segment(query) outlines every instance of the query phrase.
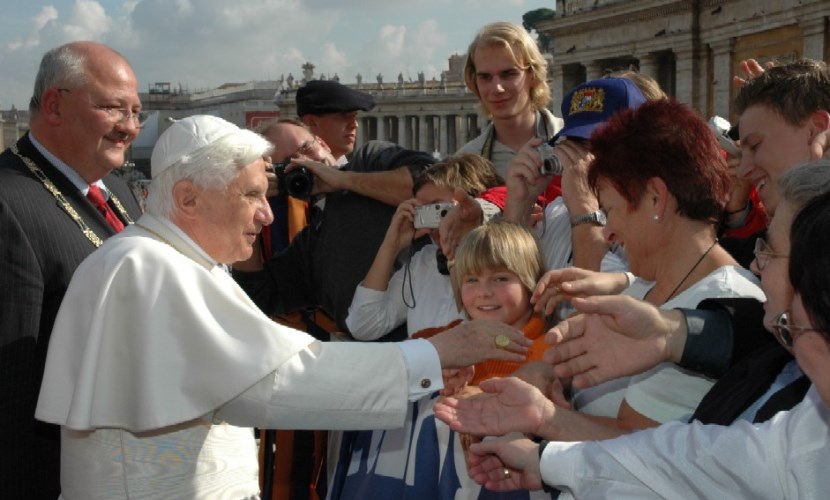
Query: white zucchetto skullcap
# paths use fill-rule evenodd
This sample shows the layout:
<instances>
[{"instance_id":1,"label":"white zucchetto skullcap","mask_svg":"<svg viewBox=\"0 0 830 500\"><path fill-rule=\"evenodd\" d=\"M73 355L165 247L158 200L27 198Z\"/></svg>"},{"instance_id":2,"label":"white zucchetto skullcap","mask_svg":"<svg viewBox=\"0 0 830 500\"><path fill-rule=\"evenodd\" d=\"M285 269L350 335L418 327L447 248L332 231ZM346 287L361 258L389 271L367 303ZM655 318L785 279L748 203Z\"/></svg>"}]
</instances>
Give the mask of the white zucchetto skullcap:
<instances>
[{"instance_id":1,"label":"white zucchetto skullcap","mask_svg":"<svg viewBox=\"0 0 830 500\"><path fill-rule=\"evenodd\" d=\"M174 122L158 139L154 147L151 158L151 177L155 178L172 165L181 160L184 156L189 155L208 145L229 135L243 131L239 127L221 118L208 115L195 115Z\"/></svg>"}]
</instances>

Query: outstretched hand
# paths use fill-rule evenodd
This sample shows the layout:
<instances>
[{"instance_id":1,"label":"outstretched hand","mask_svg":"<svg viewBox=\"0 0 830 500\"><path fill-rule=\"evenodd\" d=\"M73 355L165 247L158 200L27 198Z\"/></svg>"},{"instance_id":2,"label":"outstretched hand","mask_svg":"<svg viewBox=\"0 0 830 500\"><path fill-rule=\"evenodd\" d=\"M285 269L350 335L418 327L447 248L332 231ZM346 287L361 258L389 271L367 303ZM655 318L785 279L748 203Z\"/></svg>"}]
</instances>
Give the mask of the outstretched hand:
<instances>
[{"instance_id":1,"label":"outstretched hand","mask_svg":"<svg viewBox=\"0 0 830 500\"><path fill-rule=\"evenodd\" d=\"M747 59L741 61L739 64L739 69L740 75L733 76L733 84L739 89L749 80L763 74L766 70L754 59ZM773 62L769 62L765 65L768 68L773 66Z\"/></svg>"},{"instance_id":2,"label":"outstretched hand","mask_svg":"<svg viewBox=\"0 0 830 500\"><path fill-rule=\"evenodd\" d=\"M436 417L445 422L453 431L478 435L502 435L512 432L536 434L541 425L548 419L552 419L555 410L551 401L537 388L515 377L489 379L482 382L479 387L484 393L463 399L449 397L435 404L434 412Z\"/></svg>"},{"instance_id":3,"label":"outstretched hand","mask_svg":"<svg viewBox=\"0 0 830 500\"><path fill-rule=\"evenodd\" d=\"M525 336L522 332L500 322L484 320L467 321L433 336L428 339L435 347L438 353L442 368L463 368L489 359L521 362L525 361L532 341Z\"/></svg>"},{"instance_id":4,"label":"outstretched hand","mask_svg":"<svg viewBox=\"0 0 830 500\"><path fill-rule=\"evenodd\" d=\"M534 311L550 316L560 302L578 297L597 295L610 295L620 293L628 284L628 277L623 273L606 273L573 267L547 271L539 281L529 301L534 305Z\"/></svg>"},{"instance_id":5,"label":"outstretched hand","mask_svg":"<svg viewBox=\"0 0 830 500\"><path fill-rule=\"evenodd\" d=\"M538 490L542 488L542 484L538 451L539 445L521 436L512 435L493 439L488 439L470 445L469 474L476 482L493 491L509 491L521 489L532 490Z\"/></svg>"},{"instance_id":6,"label":"outstretched hand","mask_svg":"<svg viewBox=\"0 0 830 500\"><path fill-rule=\"evenodd\" d=\"M573 299L572 304L581 314L575 315L561 322L547 333L546 342L555 346L544 353L544 361L554 364L557 377L573 377L572 385L576 388L590 387L608 380L642 372L664 361L679 361L685 342L686 332L683 314L675 310L665 311L643 301L627 296L616 295Z\"/></svg>"}]
</instances>

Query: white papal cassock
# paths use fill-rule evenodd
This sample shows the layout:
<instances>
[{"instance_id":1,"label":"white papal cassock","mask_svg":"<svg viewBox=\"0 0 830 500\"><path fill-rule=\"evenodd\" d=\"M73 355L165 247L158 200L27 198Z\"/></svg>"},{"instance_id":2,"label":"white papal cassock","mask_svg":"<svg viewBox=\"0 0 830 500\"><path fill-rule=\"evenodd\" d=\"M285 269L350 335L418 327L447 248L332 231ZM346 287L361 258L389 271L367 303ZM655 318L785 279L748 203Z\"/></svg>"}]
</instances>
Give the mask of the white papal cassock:
<instances>
[{"instance_id":1,"label":"white papal cassock","mask_svg":"<svg viewBox=\"0 0 830 500\"><path fill-rule=\"evenodd\" d=\"M400 344L319 343L306 334L276 324L263 314L219 264L170 221L144 215L138 222L107 241L78 267L63 302L52 333L36 418L62 426L61 485L67 500L102 498L244 498L258 495L256 453L251 426L304 429L375 429L402 426L408 402L442 387L438 354L428 341L410 341Z\"/></svg>"}]
</instances>

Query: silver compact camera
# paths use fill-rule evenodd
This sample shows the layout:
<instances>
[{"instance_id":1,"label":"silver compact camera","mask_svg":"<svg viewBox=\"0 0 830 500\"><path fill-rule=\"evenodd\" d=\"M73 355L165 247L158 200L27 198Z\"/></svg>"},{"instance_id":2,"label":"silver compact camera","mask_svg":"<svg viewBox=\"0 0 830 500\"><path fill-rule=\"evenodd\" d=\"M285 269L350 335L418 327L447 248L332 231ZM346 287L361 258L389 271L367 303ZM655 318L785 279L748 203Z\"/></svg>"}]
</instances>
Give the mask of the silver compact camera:
<instances>
[{"instance_id":1,"label":"silver compact camera","mask_svg":"<svg viewBox=\"0 0 830 500\"><path fill-rule=\"evenodd\" d=\"M554 146L553 146L546 142L537 146L537 150L539 153L542 161L542 165L540 171L542 175L561 175L563 171L563 165L561 161L554 151Z\"/></svg>"},{"instance_id":2,"label":"silver compact camera","mask_svg":"<svg viewBox=\"0 0 830 500\"><path fill-rule=\"evenodd\" d=\"M428 228L438 228L443 217L446 216L449 211L454 205L451 203L433 203L416 207L416 212L413 225L415 229Z\"/></svg>"},{"instance_id":3,"label":"silver compact camera","mask_svg":"<svg viewBox=\"0 0 830 500\"><path fill-rule=\"evenodd\" d=\"M741 156L740 150L735 141L736 139L736 127L732 127L729 121L719 116L715 115L708 120L708 125L715 135L721 148L727 152L730 156L735 157Z\"/></svg>"}]
</instances>

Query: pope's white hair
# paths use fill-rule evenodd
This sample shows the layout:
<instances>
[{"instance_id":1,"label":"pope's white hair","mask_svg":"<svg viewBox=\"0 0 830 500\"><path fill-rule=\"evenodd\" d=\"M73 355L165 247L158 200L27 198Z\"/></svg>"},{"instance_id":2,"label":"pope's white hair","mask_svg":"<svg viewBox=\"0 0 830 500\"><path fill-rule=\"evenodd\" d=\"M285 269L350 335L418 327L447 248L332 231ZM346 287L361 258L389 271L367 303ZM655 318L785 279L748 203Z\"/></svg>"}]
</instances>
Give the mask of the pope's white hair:
<instances>
[{"instance_id":1,"label":"pope's white hair","mask_svg":"<svg viewBox=\"0 0 830 500\"><path fill-rule=\"evenodd\" d=\"M214 189L223 190L238 176L241 169L257 160L270 154L273 147L267 139L249 130L241 129L222 137L190 154L185 155L154 178L149 186L146 207L147 212L155 216L169 218L176 212L173 197L173 188L178 181L189 178L195 185L204 189Z\"/></svg>"}]
</instances>

